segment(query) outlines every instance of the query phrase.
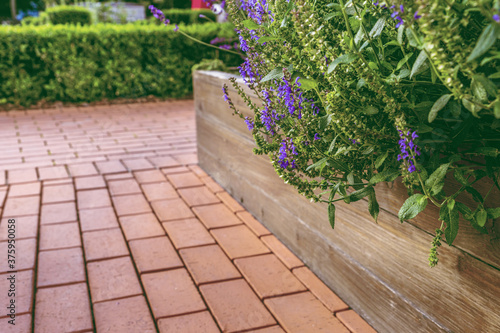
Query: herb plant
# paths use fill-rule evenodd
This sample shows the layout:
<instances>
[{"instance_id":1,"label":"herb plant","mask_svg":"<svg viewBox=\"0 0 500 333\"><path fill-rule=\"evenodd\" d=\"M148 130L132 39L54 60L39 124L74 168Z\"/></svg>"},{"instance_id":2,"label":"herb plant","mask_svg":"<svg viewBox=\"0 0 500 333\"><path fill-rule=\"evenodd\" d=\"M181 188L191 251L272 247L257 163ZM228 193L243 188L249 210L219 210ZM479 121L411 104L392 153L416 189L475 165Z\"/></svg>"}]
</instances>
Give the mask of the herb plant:
<instances>
[{"instance_id":1,"label":"herb plant","mask_svg":"<svg viewBox=\"0 0 500 333\"><path fill-rule=\"evenodd\" d=\"M239 69L243 78L262 103L255 104L233 78L232 83L254 113L253 117L244 116L236 108L224 87L224 97L232 110L243 118L252 132L257 146L255 153L268 155L280 177L314 202L327 202L330 225L335 223L335 202L342 200L347 203L367 198L370 215L377 221L379 210L374 187L379 182L392 182L400 176L410 195L399 211L400 222L412 219L430 204L440 207L439 221L429 258L431 268L438 263L437 251L443 237L450 246L458 235L460 215L479 231L487 233L486 220L500 218L500 207L486 207L485 201L495 186L499 190L500 149L500 53L499 48L500 28L500 3L490 0L402 0L369 2L358 0L236 0L227 2L229 17L236 26L241 48L248 56ZM477 182L484 177L490 178L491 188L485 193L479 193ZM476 202L471 208L456 198L463 192L469 193ZM459 183L456 192L444 187L445 179Z\"/></svg>"}]
</instances>

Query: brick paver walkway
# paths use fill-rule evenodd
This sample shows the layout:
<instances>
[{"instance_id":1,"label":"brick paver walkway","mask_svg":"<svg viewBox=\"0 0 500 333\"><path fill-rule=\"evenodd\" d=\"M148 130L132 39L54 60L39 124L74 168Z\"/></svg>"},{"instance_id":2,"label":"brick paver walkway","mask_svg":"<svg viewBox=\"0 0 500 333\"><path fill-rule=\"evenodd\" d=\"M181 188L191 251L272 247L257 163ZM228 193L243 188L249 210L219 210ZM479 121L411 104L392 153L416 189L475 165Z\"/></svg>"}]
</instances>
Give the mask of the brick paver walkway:
<instances>
[{"instance_id":1,"label":"brick paver walkway","mask_svg":"<svg viewBox=\"0 0 500 333\"><path fill-rule=\"evenodd\" d=\"M0 332L71 332L180 332L185 333L222 332L374 332L366 323L328 288L274 236L204 172L197 166L194 113L192 100L156 103L7 112L0 114L0 217L0 303L3 309L0 315ZM9 225L15 225L15 275L7 261ZM6 308L11 299L7 291L15 289L15 326L10 325Z\"/></svg>"}]
</instances>

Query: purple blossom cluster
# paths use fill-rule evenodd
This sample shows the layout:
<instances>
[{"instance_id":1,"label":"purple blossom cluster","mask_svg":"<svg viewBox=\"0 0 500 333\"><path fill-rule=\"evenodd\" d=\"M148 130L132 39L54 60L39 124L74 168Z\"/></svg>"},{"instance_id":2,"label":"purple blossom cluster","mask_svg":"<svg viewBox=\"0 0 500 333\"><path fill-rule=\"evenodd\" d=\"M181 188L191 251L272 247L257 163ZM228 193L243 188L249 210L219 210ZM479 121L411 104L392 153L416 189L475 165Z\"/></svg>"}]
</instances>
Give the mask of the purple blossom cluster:
<instances>
[{"instance_id":1,"label":"purple blossom cluster","mask_svg":"<svg viewBox=\"0 0 500 333\"><path fill-rule=\"evenodd\" d=\"M246 12L250 18L254 19L259 25L268 17L273 21L272 13L270 9L266 0L241 0L240 8Z\"/></svg>"},{"instance_id":2,"label":"purple blossom cluster","mask_svg":"<svg viewBox=\"0 0 500 333\"><path fill-rule=\"evenodd\" d=\"M151 5L148 8L152 13L154 17L160 20L163 24L167 26L170 22L170 20L166 18L165 17L162 11L156 8L155 6ZM174 31L178 31L179 29L178 25L176 23L175 26Z\"/></svg>"},{"instance_id":3,"label":"purple blossom cluster","mask_svg":"<svg viewBox=\"0 0 500 333\"><path fill-rule=\"evenodd\" d=\"M288 110L290 115L294 115L297 110L298 112L297 116L299 120L302 117L301 110L303 110L303 104L304 102L303 93L300 89L301 85L299 81L300 77L297 77L294 84L291 84L284 75L282 79L282 83L279 84L276 90L278 99L281 102L286 106Z\"/></svg>"},{"instance_id":4,"label":"purple blossom cluster","mask_svg":"<svg viewBox=\"0 0 500 333\"><path fill-rule=\"evenodd\" d=\"M398 130L400 137L399 144L401 152L396 159L399 161L403 161L408 170L411 173L417 170L415 166L414 163L415 156L420 156L420 151L418 146L414 142L415 139L418 138L416 131L411 132L411 130Z\"/></svg>"},{"instance_id":5,"label":"purple blossom cluster","mask_svg":"<svg viewBox=\"0 0 500 333\"><path fill-rule=\"evenodd\" d=\"M260 115L259 116L261 123L265 126L267 130L271 135L271 136L275 134L276 120L278 120L283 117L285 116L282 115L281 117L277 114L276 110L270 110L270 107L272 103L269 92L266 90L262 90L262 94L265 100L265 104L264 109L260 111Z\"/></svg>"},{"instance_id":6,"label":"purple blossom cluster","mask_svg":"<svg viewBox=\"0 0 500 333\"><path fill-rule=\"evenodd\" d=\"M245 117L245 119L244 120L247 126L248 130L252 131L254 127L254 123L250 117Z\"/></svg>"},{"instance_id":7,"label":"purple blossom cluster","mask_svg":"<svg viewBox=\"0 0 500 333\"><path fill-rule=\"evenodd\" d=\"M390 5L389 9L385 3L379 3L379 1L378 0L374 0L373 5L378 6L383 9L387 9L392 11L391 16L396 23L396 28L398 28L405 23L401 16L405 11L404 5L400 4L399 6L395 5ZM413 16L415 20L417 20L422 17L418 15L418 11L415 11L414 15Z\"/></svg>"},{"instance_id":8,"label":"purple blossom cluster","mask_svg":"<svg viewBox=\"0 0 500 333\"><path fill-rule=\"evenodd\" d=\"M292 139L289 139L289 144L286 139L283 139L280 147L279 152L278 162L280 163L280 167L284 169L285 169L289 166L293 169L297 168L296 167L296 162L294 158L294 156L298 156L298 153ZM291 158L291 163L290 161Z\"/></svg>"},{"instance_id":9,"label":"purple blossom cluster","mask_svg":"<svg viewBox=\"0 0 500 333\"><path fill-rule=\"evenodd\" d=\"M258 72L251 59L251 58L256 55L252 54L248 54L247 56L248 56L246 60L242 63L242 65L238 67L239 72L243 79L246 84L253 83L262 78L262 77Z\"/></svg>"}]
</instances>

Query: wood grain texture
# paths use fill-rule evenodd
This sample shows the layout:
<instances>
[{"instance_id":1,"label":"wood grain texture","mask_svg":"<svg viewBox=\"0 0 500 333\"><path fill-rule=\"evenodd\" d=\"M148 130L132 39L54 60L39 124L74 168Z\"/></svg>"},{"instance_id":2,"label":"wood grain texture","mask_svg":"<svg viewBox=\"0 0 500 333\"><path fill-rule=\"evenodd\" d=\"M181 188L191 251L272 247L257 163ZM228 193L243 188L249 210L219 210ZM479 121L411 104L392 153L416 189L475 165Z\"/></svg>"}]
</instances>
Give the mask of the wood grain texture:
<instances>
[{"instance_id":1,"label":"wood grain texture","mask_svg":"<svg viewBox=\"0 0 500 333\"><path fill-rule=\"evenodd\" d=\"M337 205L336 227L334 231L329 227L325 205L312 203L296 193L294 188L283 183L275 173L267 156L254 156L251 151L254 145L242 120L231 116L227 106L212 97L226 79L207 72L197 72L194 76L194 83L197 118L199 164L292 250L326 283L342 298L380 332L496 332L500 331L500 272L498 268L499 248L489 235L485 236L462 229L467 234L456 240L457 246L442 245L439 265L434 270L427 267L427 257L432 237L430 233L437 225L437 216L430 212L409 223L400 224L396 214L407 193L398 183L393 190L377 185L377 192L382 209L376 225L369 215L366 201Z\"/></svg>"}]
</instances>

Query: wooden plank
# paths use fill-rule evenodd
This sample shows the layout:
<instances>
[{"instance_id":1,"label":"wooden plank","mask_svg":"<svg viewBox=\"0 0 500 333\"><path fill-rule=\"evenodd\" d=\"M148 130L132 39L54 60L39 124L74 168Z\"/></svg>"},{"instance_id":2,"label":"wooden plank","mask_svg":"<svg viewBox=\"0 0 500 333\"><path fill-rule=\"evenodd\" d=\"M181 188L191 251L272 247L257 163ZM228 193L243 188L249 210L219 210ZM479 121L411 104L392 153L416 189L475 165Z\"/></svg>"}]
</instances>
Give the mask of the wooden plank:
<instances>
[{"instance_id":1,"label":"wooden plank","mask_svg":"<svg viewBox=\"0 0 500 333\"><path fill-rule=\"evenodd\" d=\"M199 158L201 166L224 186L295 252L349 304L363 315L376 328L382 331L406 332L408 327L423 327L421 332L438 331L446 327L450 330L468 332L487 332L500 330L500 315L490 309L500 307L499 270L454 247L443 246L441 250L443 260L438 267L432 270L426 266L426 259L432 237L427 232L407 223L401 225L393 213L382 211L378 226L373 223L366 209L366 201L348 205L340 205L337 209L337 226L335 231L330 230L324 205L311 204L278 178L267 158L251 155L252 141L232 127L226 128L226 117L218 118L197 111L198 125ZM394 202L387 190L387 207ZM345 271L351 274L344 276Z\"/></svg>"}]
</instances>

